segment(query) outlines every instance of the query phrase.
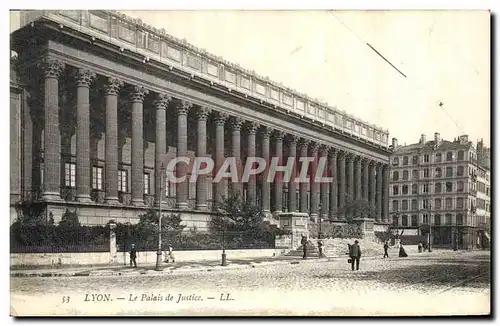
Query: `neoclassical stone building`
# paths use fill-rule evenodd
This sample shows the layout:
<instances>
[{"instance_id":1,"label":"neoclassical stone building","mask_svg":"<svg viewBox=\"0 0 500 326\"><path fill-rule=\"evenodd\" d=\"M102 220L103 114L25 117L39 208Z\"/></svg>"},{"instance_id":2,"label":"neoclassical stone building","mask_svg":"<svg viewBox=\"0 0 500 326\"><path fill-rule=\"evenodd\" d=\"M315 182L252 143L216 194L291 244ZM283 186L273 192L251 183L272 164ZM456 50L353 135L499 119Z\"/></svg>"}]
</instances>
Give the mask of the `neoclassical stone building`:
<instances>
[{"instance_id":1,"label":"neoclassical stone building","mask_svg":"<svg viewBox=\"0 0 500 326\"><path fill-rule=\"evenodd\" d=\"M11 64L11 204L23 200L42 202L57 223L66 209L77 210L81 223L98 224L113 219L122 222L134 222L147 207L157 207L161 194L164 211L180 212L187 225L203 228L210 217L213 202L233 191L240 191L245 199L255 203L275 217L281 212L305 212L315 219L320 215L341 221L343 217L336 213L348 198L364 198L377 207L377 223L383 224L389 220L389 161L388 132L358 119L205 52L138 21L110 11L26 11L21 14L21 28L11 34L12 50L16 52ZM248 156L288 158L310 156L327 158L332 183L267 183L262 181L268 170L245 183L212 183L212 176L199 177L197 183L161 184L160 166L163 157L184 156L212 156L217 164L230 155L243 163ZM11 209L12 221L16 210Z\"/></svg>"}]
</instances>

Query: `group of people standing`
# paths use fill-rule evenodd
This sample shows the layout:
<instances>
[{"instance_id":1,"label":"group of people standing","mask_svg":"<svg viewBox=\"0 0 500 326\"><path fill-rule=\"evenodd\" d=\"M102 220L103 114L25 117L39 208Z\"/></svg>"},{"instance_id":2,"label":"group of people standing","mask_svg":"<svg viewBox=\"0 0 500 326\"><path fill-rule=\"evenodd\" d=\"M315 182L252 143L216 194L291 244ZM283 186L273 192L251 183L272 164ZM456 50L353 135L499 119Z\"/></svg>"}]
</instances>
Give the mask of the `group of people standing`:
<instances>
[{"instance_id":1,"label":"group of people standing","mask_svg":"<svg viewBox=\"0 0 500 326\"><path fill-rule=\"evenodd\" d=\"M135 247L135 244L131 244L131 248L129 253L130 259L130 266L136 268L137 268L137 260L136 262L137 256L137 251ZM168 263L169 261L175 262L175 258L173 253L173 249L171 245L169 243L168 247L168 251L165 254L165 258L164 262Z\"/></svg>"}]
</instances>

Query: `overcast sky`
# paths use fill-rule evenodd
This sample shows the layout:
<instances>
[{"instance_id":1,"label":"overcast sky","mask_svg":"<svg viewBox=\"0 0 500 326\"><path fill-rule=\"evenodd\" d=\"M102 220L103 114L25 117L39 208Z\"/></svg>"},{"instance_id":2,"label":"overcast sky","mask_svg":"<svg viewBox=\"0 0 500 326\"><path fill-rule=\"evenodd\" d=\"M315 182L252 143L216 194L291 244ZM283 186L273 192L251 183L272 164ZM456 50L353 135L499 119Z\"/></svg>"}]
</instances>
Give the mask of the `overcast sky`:
<instances>
[{"instance_id":1,"label":"overcast sky","mask_svg":"<svg viewBox=\"0 0 500 326\"><path fill-rule=\"evenodd\" d=\"M338 11L333 14L323 11L122 11L122 13L138 18L157 28L165 28L168 34L181 38L186 38L188 42L264 76L314 98L320 99L362 119L389 129L390 137L397 137L400 144L417 142L423 132L429 140L438 131L444 139L451 140L461 134L467 134L473 142L481 138L490 145L490 12L465 11ZM367 41L408 77L401 75L367 46ZM442 109L438 105L440 100L444 105Z\"/></svg>"}]
</instances>

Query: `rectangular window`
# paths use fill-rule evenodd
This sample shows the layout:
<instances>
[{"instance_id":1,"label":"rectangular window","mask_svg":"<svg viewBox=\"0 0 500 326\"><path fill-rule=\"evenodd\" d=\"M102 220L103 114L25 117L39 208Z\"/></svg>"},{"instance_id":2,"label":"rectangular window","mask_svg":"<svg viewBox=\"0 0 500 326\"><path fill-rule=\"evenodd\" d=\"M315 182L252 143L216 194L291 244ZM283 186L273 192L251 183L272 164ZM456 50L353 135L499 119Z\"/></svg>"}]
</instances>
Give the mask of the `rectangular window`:
<instances>
[{"instance_id":1,"label":"rectangular window","mask_svg":"<svg viewBox=\"0 0 500 326\"><path fill-rule=\"evenodd\" d=\"M429 169L427 168L425 168L423 172L424 176L424 178L429 178L430 173L429 175Z\"/></svg>"},{"instance_id":2,"label":"rectangular window","mask_svg":"<svg viewBox=\"0 0 500 326\"><path fill-rule=\"evenodd\" d=\"M429 155L427 154L426 153L423 157L423 162L425 163L429 163Z\"/></svg>"},{"instance_id":3,"label":"rectangular window","mask_svg":"<svg viewBox=\"0 0 500 326\"><path fill-rule=\"evenodd\" d=\"M409 186L407 185L403 185L402 188L402 193L403 195L407 195L409 191Z\"/></svg>"},{"instance_id":4,"label":"rectangular window","mask_svg":"<svg viewBox=\"0 0 500 326\"><path fill-rule=\"evenodd\" d=\"M149 194L150 186L150 174L148 173L144 173L144 194L147 195Z\"/></svg>"},{"instance_id":5,"label":"rectangular window","mask_svg":"<svg viewBox=\"0 0 500 326\"><path fill-rule=\"evenodd\" d=\"M409 160L408 156L404 156L403 159L403 165L406 165L404 166L408 165L409 161Z\"/></svg>"},{"instance_id":6,"label":"rectangular window","mask_svg":"<svg viewBox=\"0 0 500 326\"><path fill-rule=\"evenodd\" d=\"M429 200L427 199L423 199L422 202L423 205L422 206L423 209L428 209L429 207Z\"/></svg>"},{"instance_id":7,"label":"rectangular window","mask_svg":"<svg viewBox=\"0 0 500 326\"><path fill-rule=\"evenodd\" d=\"M429 224L429 221L428 214L423 214L423 224Z\"/></svg>"},{"instance_id":8,"label":"rectangular window","mask_svg":"<svg viewBox=\"0 0 500 326\"><path fill-rule=\"evenodd\" d=\"M434 205L436 206L433 208L437 209L441 209L441 199L437 198L436 197Z\"/></svg>"},{"instance_id":9,"label":"rectangular window","mask_svg":"<svg viewBox=\"0 0 500 326\"><path fill-rule=\"evenodd\" d=\"M424 184L422 188L422 192L424 193L428 193L429 191L429 186L428 184Z\"/></svg>"},{"instance_id":10,"label":"rectangular window","mask_svg":"<svg viewBox=\"0 0 500 326\"><path fill-rule=\"evenodd\" d=\"M412 159L412 165L418 165L418 156L413 156Z\"/></svg>"},{"instance_id":11,"label":"rectangular window","mask_svg":"<svg viewBox=\"0 0 500 326\"><path fill-rule=\"evenodd\" d=\"M399 195L399 186L393 186L393 195Z\"/></svg>"},{"instance_id":12,"label":"rectangular window","mask_svg":"<svg viewBox=\"0 0 500 326\"><path fill-rule=\"evenodd\" d=\"M418 203L416 199L412 199L411 202L411 209L414 210L418 210Z\"/></svg>"},{"instance_id":13,"label":"rectangular window","mask_svg":"<svg viewBox=\"0 0 500 326\"><path fill-rule=\"evenodd\" d=\"M412 215L411 218L411 225L413 226L417 226L418 224L417 215Z\"/></svg>"},{"instance_id":14,"label":"rectangular window","mask_svg":"<svg viewBox=\"0 0 500 326\"><path fill-rule=\"evenodd\" d=\"M65 163L65 186L72 187L76 187L76 164L74 163Z\"/></svg>"},{"instance_id":15,"label":"rectangular window","mask_svg":"<svg viewBox=\"0 0 500 326\"><path fill-rule=\"evenodd\" d=\"M407 170L403 171L403 180L409 180L409 172L410 171Z\"/></svg>"},{"instance_id":16,"label":"rectangular window","mask_svg":"<svg viewBox=\"0 0 500 326\"><path fill-rule=\"evenodd\" d=\"M453 177L453 168L451 167L446 167L446 177Z\"/></svg>"},{"instance_id":17,"label":"rectangular window","mask_svg":"<svg viewBox=\"0 0 500 326\"><path fill-rule=\"evenodd\" d=\"M118 190L121 192L128 192L128 171L126 170L118 170Z\"/></svg>"},{"instance_id":18,"label":"rectangular window","mask_svg":"<svg viewBox=\"0 0 500 326\"><path fill-rule=\"evenodd\" d=\"M103 169L102 167L94 166L92 172L92 187L93 189L102 190Z\"/></svg>"},{"instance_id":19,"label":"rectangular window","mask_svg":"<svg viewBox=\"0 0 500 326\"><path fill-rule=\"evenodd\" d=\"M436 163L440 163L442 160L442 154L440 153L436 153L435 157L435 161Z\"/></svg>"},{"instance_id":20,"label":"rectangular window","mask_svg":"<svg viewBox=\"0 0 500 326\"><path fill-rule=\"evenodd\" d=\"M402 210L408 210L408 200L403 200L402 203Z\"/></svg>"},{"instance_id":21,"label":"rectangular window","mask_svg":"<svg viewBox=\"0 0 500 326\"><path fill-rule=\"evenodd\" d=\"M452 209L452 198L447 198L446 197L445 202L446 209Z\"/></svg>"}]
</instances>

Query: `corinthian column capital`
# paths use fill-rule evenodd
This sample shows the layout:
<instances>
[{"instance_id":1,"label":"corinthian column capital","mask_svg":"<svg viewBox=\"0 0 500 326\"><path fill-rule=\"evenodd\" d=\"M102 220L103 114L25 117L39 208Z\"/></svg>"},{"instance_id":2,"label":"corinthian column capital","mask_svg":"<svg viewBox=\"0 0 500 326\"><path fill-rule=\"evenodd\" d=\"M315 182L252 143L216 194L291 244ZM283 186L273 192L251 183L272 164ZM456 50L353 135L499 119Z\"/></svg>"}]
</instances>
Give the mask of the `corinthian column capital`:
<instances>
[{"instance_id":1,"label":"corinthian column capital","mask_svg":"<svg viewBox=\"0 0 500 326\"><path fill-rule=\"evenodd\" d=\"M158 110L166 110L166 109L171 101L172 99L173 98L166 94L157 94L153 104L154 104L154 107Z\"/></svg>"},{"instance_id":2,"label":"corinthian column capital","mask_svg":"<svg viewBox=\"0 0 500 326\"><path fill-rule=\"evenodd\" d=\"M80 68L75 72L74 77L78 87L90 87L91 83L95 80L96 76L97 76L96 73L88 69Z\"/></svg>"},{"instance_id":3,"label":"corinthian column capital","mask_svg":"<svg viewBox=\"0 0 500 326\"><path fill-rule=\"evenodd\" d=\"M108 77L107 84L106 82L105 89L105 93L108 95L118 95L118 94L120 90L123 86L124 85L123 81L113 77Z\"/></svg>"},{"instance_id":4,"label":"corinthian column capital","mask_svg":"<svg viewBox=\"0 0 500 326\"><path fill-rule=\"evenodd\" d=\"M63 71L65 66L63 62L57 59L46 56L42 58L37 62L37 66L44 72L45 78L59 78L59 77Z\"/></svg>"},{"instance_id":5,"label":"corinthian column capital","mask_svg":"<svg viewBox=\"0 0 500 326\"><path fill-rule=\"evenodd\" d=\"M211 112L211 109L205 106L200 106L197 112L197 116L198 120L207 120L208 117Z\"/></svg>"},{"instance_id":6,"label":"corinthian column capital","mask_svg":"<svg viewBox=\"0 0 500 326\"><path fill-rule=\"evenodd\" d=\"M132 102L136 102L143 103L144 100L146 96L149 92L148 90L141 86L134 86L131 93L130 94L130 98Z\"/></svg>"},{"instance_id":7,"label":"corinthian column capital","mask_svg":"<svg viewBox=\"0 0 500 326\"><path fill-rule=\"evenodd\" d=\"M249 120L246 124L246 128L249 134L256 134L257 130L260 126L260 124L256 122L250 121Z\"/></svg>"}]
</instances>

